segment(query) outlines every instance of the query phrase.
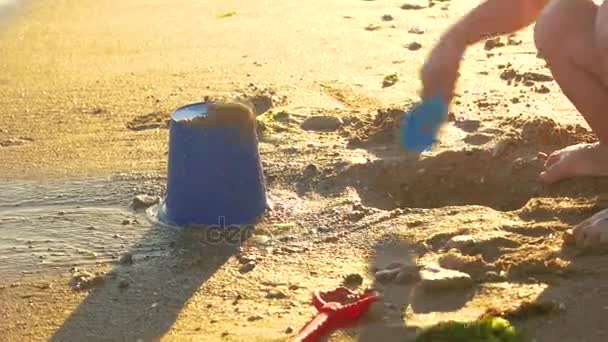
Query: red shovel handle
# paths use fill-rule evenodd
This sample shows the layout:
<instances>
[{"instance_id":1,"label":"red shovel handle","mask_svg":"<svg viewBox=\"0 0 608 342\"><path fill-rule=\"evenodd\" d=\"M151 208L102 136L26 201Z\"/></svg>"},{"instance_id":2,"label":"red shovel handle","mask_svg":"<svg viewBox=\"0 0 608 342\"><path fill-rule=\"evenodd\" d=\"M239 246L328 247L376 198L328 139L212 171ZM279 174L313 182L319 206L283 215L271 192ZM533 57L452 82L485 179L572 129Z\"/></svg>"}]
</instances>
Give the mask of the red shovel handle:
<instances>
[{"instance_id":1,"label":"red shovel handle","mask_svg":"<svg viewBox=\"0 0 608 342\"><path fill-rule=\"evenodd\" d=\"M295 338L293 342L318 342L320 338L326 335L331 332L328 325L329 319L329 314L325 312L321 312L302 329Z\"/></svg>"}]
</instances>

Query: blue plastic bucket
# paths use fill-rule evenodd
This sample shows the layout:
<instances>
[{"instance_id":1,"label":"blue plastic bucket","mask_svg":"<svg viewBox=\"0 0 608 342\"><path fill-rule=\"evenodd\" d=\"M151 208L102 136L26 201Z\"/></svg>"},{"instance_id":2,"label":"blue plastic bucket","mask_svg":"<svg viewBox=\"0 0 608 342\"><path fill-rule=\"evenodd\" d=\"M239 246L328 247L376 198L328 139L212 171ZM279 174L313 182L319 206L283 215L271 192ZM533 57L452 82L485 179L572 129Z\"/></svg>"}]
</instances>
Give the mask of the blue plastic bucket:
<instances>
[{"instance_id":1,"label":"blue plastic bucket","mask_svg":"<svg viewBox=\"0 0 608 342\"><path fill-rule=\"evenodd\" d=\"M177 225L244 225L254 223L263 215L266 207L266 192L264 178L258 148L254 117L211 121L208 110L212 102L193 103L180 108L171 114L169 143L167 194L159 211L159 219L167 223Z\"/></svg>"}]
</instances>

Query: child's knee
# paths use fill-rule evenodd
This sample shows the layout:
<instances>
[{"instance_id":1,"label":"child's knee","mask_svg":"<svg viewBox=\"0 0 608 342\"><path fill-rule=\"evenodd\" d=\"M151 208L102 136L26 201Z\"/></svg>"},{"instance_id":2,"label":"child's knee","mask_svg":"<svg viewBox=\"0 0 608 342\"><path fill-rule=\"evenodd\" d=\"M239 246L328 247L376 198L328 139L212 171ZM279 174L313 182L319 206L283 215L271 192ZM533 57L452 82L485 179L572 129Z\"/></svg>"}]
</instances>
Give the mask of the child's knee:
<instances>
[{"instance_id":1,"label":"child's knee","mask_svg":"<svg viewBox=\"0 0 608 342\"><path fill-rule=\"evenodd\" d=\"M588 0L555 0L550 2L545 8L537 19L534 29L534 41L537 48L541 55L546 58L550 58L554 56L562 56L567 53L568 41L572 39L580 39L580 36L591 30L590 24L594 22L597 11L597 5Z\"/></svg>"}]
</instances>

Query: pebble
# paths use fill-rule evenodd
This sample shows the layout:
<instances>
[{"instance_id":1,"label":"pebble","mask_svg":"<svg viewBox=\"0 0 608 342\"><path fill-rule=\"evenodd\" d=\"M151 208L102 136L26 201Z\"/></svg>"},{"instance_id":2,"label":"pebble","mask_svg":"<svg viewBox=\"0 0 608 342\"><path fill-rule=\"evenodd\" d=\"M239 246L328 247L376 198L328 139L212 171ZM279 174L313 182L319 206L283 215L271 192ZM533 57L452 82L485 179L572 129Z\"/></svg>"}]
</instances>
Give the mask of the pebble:
<instances>
[{"instance_id":1,"label":"pebble","mask_svg":"<svg viewBox=\"0 0 608 342\"><path fill-rule=\"evenodd\" d=\"M330 243L334 243L339 241L339 237L337 236L330 236L326 237L323 241L324 242Z\"/></svg>"},{"instance_id":2,"label":"pebble","mask_svg":"<svg viewBox=\"0 0 608 342\"><path fill-rule=\"evenodd\" d=\"M124 289L130 286L130 285L129 281L128 281L124 279L119 282L118 286L120 289Z\"/></svg>"},{"instance_id":3,"label":"pebble","mask_svg":"<svg viewBox=\"0 0 608 342\"><path fill-rule=\"evenodd\" d=\"M291 121L291 116L289 113L282 111L284 112L280 112L274 115L273 118L275 121L282 122L287 122Z\"/></svg>"},{"instance_id":4,"label":"pebble","mask_svg":"<svg viewBox=\"0 0 608 342\"><path fill-rule=\"evenodd\" d=\"M401 9L406 10L418 10L423 9L426 7L416 4L412 4L406 3L401 6Z\"/></svg>"},{"instance_id":5,"label":"pebble","mask_svg":"<svg viewBox=\"0 0 608 342\"><path fill-rule=\"evenodd\" d=\"M445 247L448 250L453 248L456 249L460 250L473 246L476 242L476 241L472 235L458 235L460 236L455 236L446 242Z\"/></svg>"},{"instance_id":6,"label":"pebble","mask_svg":"<svg viewBox=\"0 0 608 342\"><path fill-rule=\"evenodd\" d=\"M159 197L145 194L142 194L135 196L132 201L132 206L134 210L141 210L146 209L155 204L159 203L160 199Z\"/></svg>"},{"instance_id":7,"label":"pebble","mask_svg":"<svg viewBox=\"0 0 608 342\"><path fill-rule=\"evenodd\" d=\"M424 34L425 32L424 30L418 27L413 27L408 30L408 33L415 34Z\"/></svg>"},{"instance_id":8,"label":"pebble","mask_svg":"<svg viewBox=\"0 0 608 342\"><path fill-rule=\"evenodd\" d=\"M246 263L239 267L239 272L242 273L247 273L253 270L256 266L256 265L255 261L250 261Z\"/></svg>"},{"instance_id":9,"label":"pebble","mask_svg":"<svg viewBox=\"0 0 608 342\"><path fill-rule=\"evenodd\" d=\"M393 16L389 14L386 14L382 16L382 20L385 21L393 21L394 19L394 17Z\"/></svg>"},{"instance_id":10,"label":"pebble","mask_svg":"<svg viewBox=\"0 0 608 342\"><path fill-rule=\"evenodd\" d=\"M128 225L132 222L130 220L126 219L122 221L122 225Z\"/></svg>"},{"instance_id":11,"label":"pebble","mask_svg":"<svg viewBox=\"0 0 608 342\"><path fill-rule=\"evenodd\" d=\"M439 290L462 289L471 287L473 285L473 281L470 275L462 272L446 269L436 265L427 265L420 271L421 285L425 290Z\"/></svg>"},{"instance_id":12,"label":"pebble","mask_svg":"<svg viewBox=\"0 0 608 342\"><path fill-rule=\"evenodd\" d=\"M322 233L328 233L334 230L333 229L332 227L325 226L321 226L317 228L317 232Z\"/></svg>"},{"instance_id":13,"label":"pebble","mask_svg":"<svg viewBox=\"0 0 608 342\"><path fill-rule=\"evenodd\" d=\"M275 289L268 291L267 295L266 293L266 298L269 299L283 299L287 298L287 296L283 291L279 290L273 290Z\"/></svg>"},{"instance_id":14,"label":"pebble","mask_svg":"<svg viewBox=\"0 0 608 342\"><path fill-rule=\"evenodd\" d=\"M313 116L308 118L301 124L301 128L305 130L312 131L335 131L340 128L343 124L343 120L340 118L332 116L328 116Z\"/></svg>"},{"instance_id":15,"label":"pebble","mask_svg":"<svg viewBox=\"0 0 608 342\"><path fill-rule=\"evenodd\" d=\"M235 293L235 297L232 303L232 305L234 305L238 304L239 300L243 299L242 298L241 294L237 292Z\"/></svg>"},{"instance_id":16,"label":"pebble","mask_svg":"<svg viewBox=\"0 0 608 342\"><path fill-rule=\"evenodd\" d=\"M285 333L288 334L289 334L293 333L294 329L290 326L289 326L285 329Z\"/></svg>"},{"instance_id":17,"label":"pebble","mask_svg":"<svg viewBox=\"0 0 608 342\"><path fill-rule=\"evenodd\" d=\"M247 318L249 319L246 319L250 322L256 321L260 320L264 318L262 315L258 314L254 315L253 315Z\"/></svg>"},{"instance_id":18,"label":"pebble","mask_svg":"<svg viewBox=\"0 0 608 342\"><path fill-rule=\"evenodd\" d=\"M412 43L406 45L407 49L411 51L416 51L422 48L422 45L420 43L416 42L412 42Z\"/></svg>"},{"instance_id":19,"label":"pebble","mask_svg":"<svg viewBox=\"0 0 608 342\"><path fill-rule=\"evenodd\" d=\"M130 253L125 253L118 259L118 263L123 265L128 264L128 265L133 264L133 255Z\"/></svg>"},{"instance_id":20,"label":"pebble","mask_svg":"<svg viewBox=\"0 0 608 342\"><path fill-rule=\"evenodd\" d=\"M95 275L85 271L83 271L76 274L69 282L69 286L74 290L86 290L100 285L105 282L105 278L100 275Z\"/></svg>"},{"instance_id":21,"label":"pebble","mask_svg":"<svg viewBox=\"0 0 608 342\"><path fill-rule=\"evenodd\" d=\"M258 258L257 255L253 254L249 254L245 255L244 254L242 255L238 255L237 257L238 261L242 264L245 264L251 262L256 262Z\"/></svg>"},{"instance_id":22,"label":"pebble","mask_svg":"<svg viewBox=\"0 0 608 342\"><path fill-rule=\"evenodd\" d=\"M313 164L308 164L304 170L304 172L303 172L305 177L311 177L317 174L319 171L317 166Z\"/></svg>"}]
</instances>

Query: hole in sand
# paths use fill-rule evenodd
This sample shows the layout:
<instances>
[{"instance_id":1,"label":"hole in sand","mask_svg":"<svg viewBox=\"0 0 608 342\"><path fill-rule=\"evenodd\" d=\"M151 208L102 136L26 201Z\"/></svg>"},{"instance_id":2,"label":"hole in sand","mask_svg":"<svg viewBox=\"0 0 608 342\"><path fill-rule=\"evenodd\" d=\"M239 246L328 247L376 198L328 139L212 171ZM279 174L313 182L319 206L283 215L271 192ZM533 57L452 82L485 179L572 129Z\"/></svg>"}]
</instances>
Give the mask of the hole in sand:
<instances>
[{"instance_id":1,"label":"hole in sand","mask_svg":"<svg viewBox=\"0 0 608 342\"><path fill-rule=\"evenodd\" d=\"M365 205L384 209L405 208L436 208L448 206L481 205L504 211L512 211L523 207L532 197L565 197L574 198L595 196L599 187L608 185L608 181L601 179L576 179L549 186L539 183L536 178L543 168L542 162L533 158L518 158L514 160L493 157L490 150L475 150L473 151L448 151L417 161L406 160L392 161L380 160L364 164L354 165L342 175L349 186L355 185Z\"/></svg>"},{"instance_id":2,"label":"hole in sand","mask_svg":"<svg viewBox=\"0 0 608 342\"><path fill-rule=\"evenodd\" d=\"M345 186L355 186L366 206L391 210L397 208L436 208L450 206L481 205L504 211L512 211L523 207L530 199L535 197L570 198L592 197L597 195L597 191L608 184L606 179L579 178L547 186L538 181L538 175L543 169L543 162L535 158L537 151L552 151L573 144L593 141L592 134L581 126L563 126L546 117L527 117L522 115L504 120L498 125L513 128L494 139L493 147L476 148L472 150L447 151L417 160L410 158L395 160L384 159L352 166L338 176L338 182ZM374 130L347 132L346 137L357 138L359 142L390 141L396 128L398 109L378 113L375 122L370 125ZM487 143L488 136L479 135L477 143Z\"/></svg>"}]
</instances>

